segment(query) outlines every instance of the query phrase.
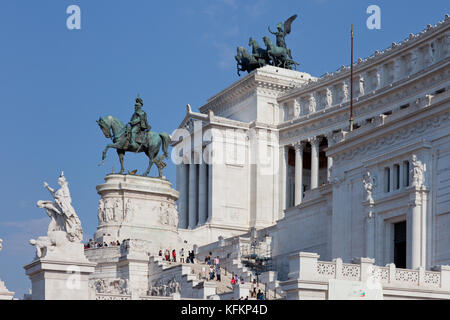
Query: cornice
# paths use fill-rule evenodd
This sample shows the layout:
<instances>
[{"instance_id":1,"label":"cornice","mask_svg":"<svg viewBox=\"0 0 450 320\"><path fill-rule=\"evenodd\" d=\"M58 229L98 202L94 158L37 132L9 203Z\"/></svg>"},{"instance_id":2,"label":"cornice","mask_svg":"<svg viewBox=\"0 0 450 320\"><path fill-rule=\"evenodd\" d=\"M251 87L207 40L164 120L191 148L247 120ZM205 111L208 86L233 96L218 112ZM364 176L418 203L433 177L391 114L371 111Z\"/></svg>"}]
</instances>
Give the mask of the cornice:
<instances>
[{"instance_id":1,"label":"cornice","mask_svg":"<svg viewBox=\"0 0 450 320\"><path fill-rule=\"evenodd\" d=\"M354 108L355 122L357 123L364 117L370 117L376 112L380 114L388 110L392 110L398 104L417 95L417 93L425 90L429 87L434 86L439 83L448 78L450 62L450 57L431 66L426 70L416 74L415 76L404 79L392 86L386 87L375 92L362 97L354 102ZM301 135L306 135L311 134L316 130L320 130L326 128L341 127L348 124L349 102L346 103L334 106L320 111L310 115L305 115L297 119L280 124L276 127L281 131L281 139L287 139Z\"/></svg>"},{"instance_id":2,"label":"cornice","mask_svg":"<svg viewBox=\"0 0 450 320\"><path fill-rule=\"evenodd\" d=\"M443 125L447 125L450 118L450 111L447 106L450 102L450 98L439 101L439 105L417 109L413 112L406 114L402 117L398 117L389 120L381 126L375 127L371 130L362 134L355 134L349 138L328 148L327 155L332 156L336 164L344 160L351 160L358 154L367 154L384 146L389 146L416 137L422 137L425 131L433 128L437 128Z\"/></svg>"},{"instance_id":3,"label":"cornice","mask_svg":"<svg viewBox=\"0 0 450 320\"><path fill-rule=\"evenodd\" d=\"M383 63L391 59L396 55L400 55L405 52L419 46L423 43L434 37L439 33L446 33L450 28L450 19L447 14L444 20L439 22L433 26L429 25L422 32L415 34L410 34L408 38L399 43L393 43L392 46L380 52L378 50L372 55L365 59L361 59L356 63L354 65L354 74L360 73L374 68L378 65ZM329 86L333 83L341 81L350 77L350 66L343 66L331 74L326 74L315 81L292 90L280 96L279 101L281 103L307 93L307 92L314 91L323 86Z\"/></svg>"}]
</instances>

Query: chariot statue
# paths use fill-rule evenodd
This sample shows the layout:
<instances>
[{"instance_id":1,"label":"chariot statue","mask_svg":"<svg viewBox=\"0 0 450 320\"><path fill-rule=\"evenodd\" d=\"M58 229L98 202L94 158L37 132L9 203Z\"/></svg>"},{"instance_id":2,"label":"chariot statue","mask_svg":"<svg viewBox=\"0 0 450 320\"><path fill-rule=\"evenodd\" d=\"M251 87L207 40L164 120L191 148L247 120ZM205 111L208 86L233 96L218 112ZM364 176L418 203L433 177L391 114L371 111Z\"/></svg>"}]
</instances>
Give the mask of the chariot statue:
<instances>
[{"instance_id":1,"label":"chariot statue","mask_svg":"<svg viewBox=\"0 0 450 320\"><path fill-rule=\"evenodd\" d=\"M237 62L237 70L239 77L241 71L246 71L249 73L258 68L268 65L289 69L296 69L298 63L293 60L291 50L286 45L286 35L290 34L292 22L297 18L297 15L293 15L282 24L282 23L277 24L277 31L272 31L269 25L268 29L270 33L276 36L276 45L271 41L269 37L263 37L263 39L266 49L260 47L256 40L251 37L248 45L252 47L252 55L245 48L241 47L237 47L237 54L235 58Z\"/></svg>"},{"instance_id":2,"label":"chariot statue","mask_svg":"<svg viewBox=\"0 0 450 320\"><path fill-rule=\"evenodd\" d=\"M111 139L113 143L107 145L103 152L101 165L104 163L107 152L110 148L116 149L120 161L121 167L120 174L124 174L124 156L126 152L145 153L149 159L149 165L143 176L148 176L153 164L157 166L159 174L158 178L163 178L162 171L167 164L162 160L168 157L168 148L171 140L170 135L164 132L159 133L150 131L151 128L147 120L147 114L142 108L144 104L142 99L138 96L135 105L135 110L129 122L126 126L118 119L113 116L100 117L97 122L105 137ZM160 157L158 155L160 148L163 153Z\"/></svg>"}]
</instances>

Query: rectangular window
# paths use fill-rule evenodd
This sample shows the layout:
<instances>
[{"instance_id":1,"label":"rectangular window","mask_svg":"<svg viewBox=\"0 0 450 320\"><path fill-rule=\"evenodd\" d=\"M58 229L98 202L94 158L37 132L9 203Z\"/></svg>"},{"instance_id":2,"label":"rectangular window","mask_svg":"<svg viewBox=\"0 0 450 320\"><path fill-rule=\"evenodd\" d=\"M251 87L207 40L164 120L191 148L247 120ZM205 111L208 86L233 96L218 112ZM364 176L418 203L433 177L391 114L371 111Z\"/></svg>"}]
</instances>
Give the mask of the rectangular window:
<instances>
[{"instance_id":1,"label":"rectangular window","mask_svg":"<svg viewBox=\"0 0 450 320\"><path fill-rule=\"evenodd\" d=\"M390 167L389 169L388 167L384 169L384 188L386 193L390 192L390 183L391 185L390 176Z\"/></svg>"},{"instance_id":2,"label":"rectangular window","mask_svg":"<svg viewBox=\"0 0 450 320\"><path fill-rule=\"evenodd\" d=\"M404 161L403 165L404 171L404 176L403 174L404 179L403 184L406 188L407 187L410 185L410 170L409 161Z\"/></svg>"},{"instance_id":3,"label":"rectangular window","mask_svg":"<svg viewBox=\"0 0 450 320\"><path fill-rule=\"evenodd\" d=\"M400 189L400 166L397 164L395 164L394 167L394 190L396 190Z\"/></svg>"},{"instance_id":4,"label":"rectangular window","mask_svg":"<svg viewBox=\"0 0 450 320\"><path fill-rule=\"evenodd\" d=\"M395 223L394 226L394 264L399 268L406 268L406 221L401 221L403 222Z\"/></svg>"}]
</instances>

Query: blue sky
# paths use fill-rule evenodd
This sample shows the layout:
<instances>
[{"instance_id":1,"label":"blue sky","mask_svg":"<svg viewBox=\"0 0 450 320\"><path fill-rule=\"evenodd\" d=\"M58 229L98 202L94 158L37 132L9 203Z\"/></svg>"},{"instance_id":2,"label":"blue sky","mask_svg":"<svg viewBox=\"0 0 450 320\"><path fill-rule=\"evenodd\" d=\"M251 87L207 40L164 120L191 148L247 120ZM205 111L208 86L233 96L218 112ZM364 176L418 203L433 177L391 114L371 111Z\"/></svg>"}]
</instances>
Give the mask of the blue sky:
<instances>
[{"instance_id":1,"label":"blue sky","mask_svg":"<svg viewBox=\"0 0 450 320\"><path fill-rule=\"evenodd\" d=\"M449 12L449 2L442 0L422 1L310 0L284 1L262 0L246 1L226 0L158 1L130 0L126 1L86 0L1 0L0 6L0 105L2 112L1 185L0 238L4 239L4 249L0 254L0 277L20 299L31 285L22 267L33 259L34 251L27 240L47 233L48 219L43 210L36 207L36 201L51 198L42 185L44 180L55 188L61 169L68 179L74 206L81 220L86 238L96 230L98 197L95 188L112 169L118 171L119 165L116 153L110 150L105 166L99 167L101 153L107 142L95 121L100 116L113 115L125 122L132 116L135 96L140 93L153 130L171 133L185 116L185 105L189 102L195 111L210 97L238 79L234 57L237 45L246 47L250 36L261 42L269 24L273 30L277 24L295 13L299 15L287 40L295 60L301 63L299 70L317 76L349 64L349 32L351 23L355 24L355 59L367 56L424 29L427 24L436 24ZM369 30L366 26L366 8L373 3L381 7L381 30ZM73 3L81 8L81 30L68 30L66 26L66 8ZM145 155L126 155L126 169L143 171L147 165ZM169 162L165 175L175 184L175 166Z\"/></svg>"}]
</instances>

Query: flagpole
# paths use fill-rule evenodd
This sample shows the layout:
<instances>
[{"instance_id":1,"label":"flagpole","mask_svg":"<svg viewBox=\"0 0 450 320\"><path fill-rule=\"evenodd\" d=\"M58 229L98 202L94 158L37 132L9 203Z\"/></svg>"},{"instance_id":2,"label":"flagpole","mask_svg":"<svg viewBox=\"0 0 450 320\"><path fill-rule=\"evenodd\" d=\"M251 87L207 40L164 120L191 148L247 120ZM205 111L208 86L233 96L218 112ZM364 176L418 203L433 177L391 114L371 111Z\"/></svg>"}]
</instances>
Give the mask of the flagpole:
<instances>
[{"instance_id":1,"label":"flagpole","mask_svg":"<svg viewBox=\"0 0 450 320\"><path fill-rule=\"evenodd\" d=\"M350 127L350 131L353 131L353 23L351 26L351 59L350 86Z\"/></svg>"}]
</instances>

